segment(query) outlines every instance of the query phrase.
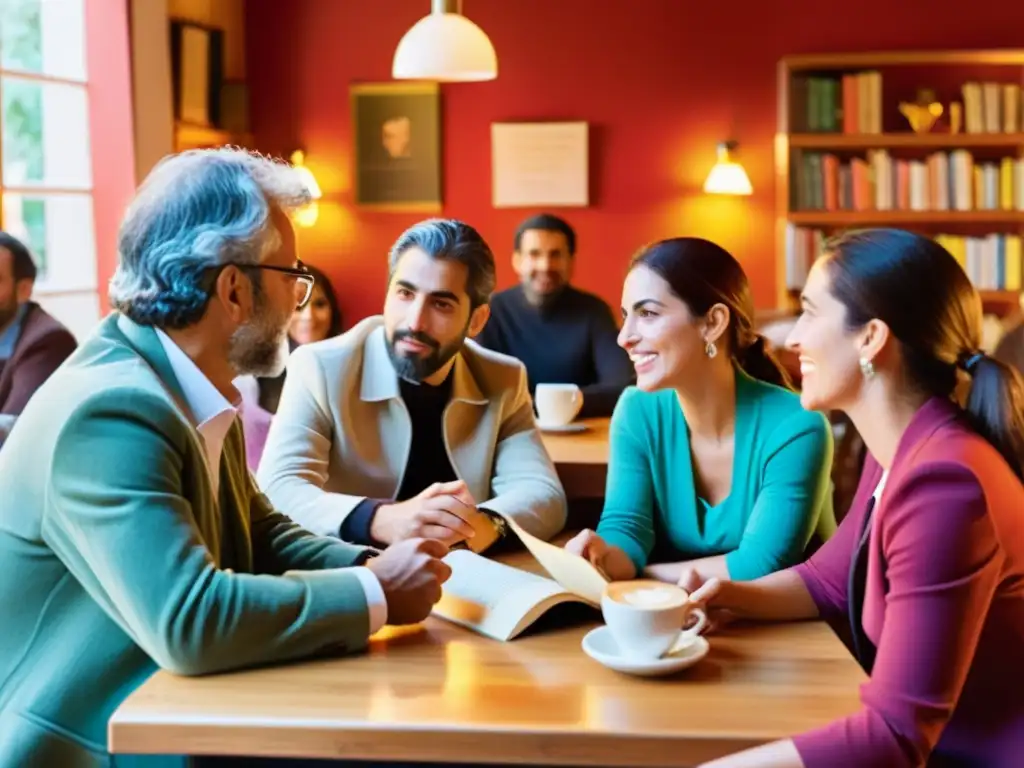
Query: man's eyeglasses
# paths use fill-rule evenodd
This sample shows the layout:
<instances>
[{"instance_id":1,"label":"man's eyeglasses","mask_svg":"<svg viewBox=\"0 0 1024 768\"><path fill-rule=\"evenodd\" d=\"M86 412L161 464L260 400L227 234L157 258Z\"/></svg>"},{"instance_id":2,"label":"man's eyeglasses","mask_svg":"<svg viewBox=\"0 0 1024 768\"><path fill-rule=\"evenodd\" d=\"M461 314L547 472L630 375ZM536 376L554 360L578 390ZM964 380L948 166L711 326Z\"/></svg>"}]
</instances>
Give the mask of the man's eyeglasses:
<instances>
[{"instance_id":1,"label":"man's eyeglasses","mask_svg":"<svg viewBox=\"0 0 1024 768\"><path fill-rule=\"evenodd\" d=\"M209 284L208 293L212 288L212 284L223 269L229 266L234 266L243 270L257 269L280 272L295 278L296 309L301 310L309 303L315 283L315 277L301 261L297 267L289 267L259 264L249 264L234 262L228 262L213 268L215 272Z\"/></svg>"}]
</instances>

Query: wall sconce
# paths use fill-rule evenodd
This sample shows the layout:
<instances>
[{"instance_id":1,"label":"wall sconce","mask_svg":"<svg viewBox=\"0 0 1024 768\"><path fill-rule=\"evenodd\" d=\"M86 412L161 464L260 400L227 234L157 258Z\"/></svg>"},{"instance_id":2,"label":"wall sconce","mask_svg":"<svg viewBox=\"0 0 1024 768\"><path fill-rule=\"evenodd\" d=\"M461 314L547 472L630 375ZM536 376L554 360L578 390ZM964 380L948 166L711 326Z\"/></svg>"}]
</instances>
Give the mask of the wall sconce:
<instances>
[{"instance_id":1,"label":"wall sconce","mask_svg":"<svg viewBox=\"0 0 1024 768\"><path fill-rule=\"evenodd\" d=\"M392 74L395 79L418 79L445 82L491 81L497 77L497 57L492 43L481 28L461 14L461 0L432 0L431 13L421 19L407 31L398 44L393 60Z\"/></svg>"},{"instance_id":2,"label":"wall sconce","mask_svg":"<svg viewBox=\"0 0 1024 768\"><path fill-rule=\"evenodd\" d=\"M311 227L317 222L319 209L318 201L322 196L321 190L313 174L305 164L304 150L298 149L290 155L290 162L300 176L303 182L310 192L313 201L293 212L292 218L297 225L303 227Z\"/></svg>"},{"instance_id":3,"label":"wall sconce","mask_svg":"<svg viewBox=\"0 0 1024 768\"><path fill-rule=\"evenodd\" d=\"M753 190L748 176L742 165L730 158L730 151L737 147L737 141L728 141L719 144L717 148L717 161L706 179L703 188L706 193L730 195L751 195Z\"/></svg>"}]
</instances>

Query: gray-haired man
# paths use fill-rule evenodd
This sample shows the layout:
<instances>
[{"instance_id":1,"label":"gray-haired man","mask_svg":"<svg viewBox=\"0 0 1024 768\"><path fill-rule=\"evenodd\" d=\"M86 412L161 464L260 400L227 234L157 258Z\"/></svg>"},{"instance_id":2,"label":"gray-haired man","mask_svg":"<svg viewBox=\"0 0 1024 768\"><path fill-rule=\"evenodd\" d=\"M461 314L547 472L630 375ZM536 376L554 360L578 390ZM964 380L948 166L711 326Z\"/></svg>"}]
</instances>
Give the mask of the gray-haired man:
<instances>
[{"instance_id":1,"label":"gray-haired man","mask_svg":"<svg viewBox=\"0 0 1024 768\"><path fill-rule=\"evenodd\" d=\"M239 373L274 375L282 369L281 345L293 309L308 300L313 282L298 260L288 212L309 199L300 177L290 167L236 150L195 151L170 158L154 169L126 213L119 240L121 260L109 292L117 310L36 393L0 456L0 754L0 766L91 766L106 762L106 724L117 704L159 667L183 674L201 674L319 653L361 649L380 624L420 621L440 597L440 584L448 575L442 543L413 539L368 561L368 550L311 534L273 510L250 479L231 381Z\"/></svg>"},{"instance_id":2,"label":"gray-haired man","mask_svg":"<svg viewBox=\"0 0 1024 768\"><path fill-rule=\"evenodd\" d=\"M535 426L525 370L518 360L486 350L469 340L486 324L496 275L492 250L472 227L454 220L426 220L403 233L390 252L388 291L382 316L366 319L342 336L296 349L289 361L289 373L258 472L259 482L270 498L311 531L384 547L418 535L452 544L464 542L474 551L483 550L495 540L501 527L488 512L509 516L534 535L549 539L565 525L565 495Z\"/></svg>"}]
</instances>

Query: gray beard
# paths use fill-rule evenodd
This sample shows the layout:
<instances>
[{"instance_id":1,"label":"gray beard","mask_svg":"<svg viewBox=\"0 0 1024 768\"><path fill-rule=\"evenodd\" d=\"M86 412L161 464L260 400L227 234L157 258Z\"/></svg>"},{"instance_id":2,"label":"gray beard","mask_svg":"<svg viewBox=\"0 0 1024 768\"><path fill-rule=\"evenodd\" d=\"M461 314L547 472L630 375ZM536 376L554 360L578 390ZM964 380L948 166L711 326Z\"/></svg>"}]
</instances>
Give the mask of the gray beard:
<instances>
[{"instance_id":1,"label":"gray beard","mask_svg":"<svg viewBox=\"0 0 1024 768\"><path fill-rule=\"evenodd\" d=\"M278 326L271 317L265 315L240 327L233 333L229 343L229 360L239 375L249 374L259 377L273 378L282 374L286 368L288 355L287 332L287 321Z\"/></svg>"}]
</instances>

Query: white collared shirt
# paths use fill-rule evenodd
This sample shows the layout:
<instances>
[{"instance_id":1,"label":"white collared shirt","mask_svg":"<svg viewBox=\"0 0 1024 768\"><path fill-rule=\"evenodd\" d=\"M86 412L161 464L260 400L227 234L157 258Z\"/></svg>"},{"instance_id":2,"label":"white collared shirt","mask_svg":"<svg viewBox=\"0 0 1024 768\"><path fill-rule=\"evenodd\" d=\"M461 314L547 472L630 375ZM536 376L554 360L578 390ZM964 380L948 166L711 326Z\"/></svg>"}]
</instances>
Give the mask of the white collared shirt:
<instances>
[{"instance_id":1,"label":"white collared shirt","mask_svg":"<svg viewBox=\"0 0 1024 768\"><path fill-rule=\"evenodd\" d=\"M215 502L219 499L220 461L226 436L238 413L236 405L229 402L195 364L163 330L155 329L194 420L205 449L205 456Z\"/></svg>"},{"instance_id":2,"label":"white collared shirt","mask_svg":"<svg viewBox=\"0 0 1024 768\"><path fill-rule=\"evenodd\" d=\"M161 328L155 330L194 419L196 428L204 444L206 462L215 502L219 504L220 465L226 436L238 413L237 404L231 404L176 343ZM387 604L385 595L379 581L370 569L362 566L346 569L357 577L364 591L369 611L369 631L372 635L387 622Z\"/></svg>"}]
</instances>

